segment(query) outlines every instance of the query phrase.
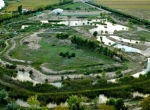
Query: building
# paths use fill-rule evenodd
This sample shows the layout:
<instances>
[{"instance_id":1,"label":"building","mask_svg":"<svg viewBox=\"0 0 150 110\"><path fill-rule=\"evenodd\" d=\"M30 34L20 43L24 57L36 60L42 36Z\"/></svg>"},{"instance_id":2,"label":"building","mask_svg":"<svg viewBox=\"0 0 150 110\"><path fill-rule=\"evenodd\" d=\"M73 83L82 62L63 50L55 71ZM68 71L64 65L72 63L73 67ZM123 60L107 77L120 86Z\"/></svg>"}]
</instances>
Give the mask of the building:
<instances>
[{"instance_id":1,"label":"building","mask_svg":"<svg viewBox=\"0 0 150 110\"><path fill-rule=\"evenodd\" d=\"M54 10L53 9L52 14L60 15L61 13L62 15L63 9L58 9L60 8Z\"/></svg>"}]
</instances>

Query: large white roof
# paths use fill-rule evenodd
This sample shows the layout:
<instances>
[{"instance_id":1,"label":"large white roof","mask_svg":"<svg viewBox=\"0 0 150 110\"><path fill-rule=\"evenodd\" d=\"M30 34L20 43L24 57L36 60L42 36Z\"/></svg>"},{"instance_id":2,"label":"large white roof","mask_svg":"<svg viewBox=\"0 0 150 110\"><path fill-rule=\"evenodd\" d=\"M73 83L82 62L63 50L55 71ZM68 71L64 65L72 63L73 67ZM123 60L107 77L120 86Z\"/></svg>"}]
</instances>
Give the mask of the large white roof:
<instances>
[{"instance_id":1,"label":"large white roof","mask_svg":"<svg viewBox=\"0 0 150 110\"><path fill-rule=\"evenodd\" d=\"M53 9L52 13L62 13L63 11L64 10L59 8L54 10Z\"/></svg>"}]
</instances>

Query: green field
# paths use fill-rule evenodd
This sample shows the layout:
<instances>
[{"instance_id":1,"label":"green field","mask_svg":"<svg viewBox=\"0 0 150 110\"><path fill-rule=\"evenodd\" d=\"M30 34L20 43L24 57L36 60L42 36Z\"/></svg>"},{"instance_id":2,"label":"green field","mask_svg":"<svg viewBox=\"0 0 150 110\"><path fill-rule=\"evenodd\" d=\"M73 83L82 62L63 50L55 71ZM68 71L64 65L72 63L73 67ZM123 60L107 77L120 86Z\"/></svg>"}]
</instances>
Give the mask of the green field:
<instances>
[{"instance_id":1,"label":"green field","mask_svg":"<svg viewBox=\"0 0 150 110\"><path fill-rule=\"evenodd\" d=\"M141 18L148 19L150 19L150 0L96 0L97 5L98 4L101 4L117 10L133 15L137 16Z\"/></svg>"},{"instance_id":2,"label":"green field","mask_svg":"<svg viewBox=\"0 0 150 110\"><path fill-rule=\"evenodd\" d=\"M43 1L35 0L20 0L20 2L17 2L17 0L12 0L8 2L8 7L6 7L5 11L12 11L17 10L18 6L21 5L22 5L23 9L28 9L33 10L37 8L43 7L49 5L59 3L59 0L41 0Z\"/></svg>"},{"instance_id":3,"label":"green field","mask_svg":"<svg viewBox=\"0 0 150 110\"><path fill-rule=\"evenodd\" d=\"M29 61L32 61L34 66L38 68L41 64L46 63L45 67L55 70L70 70L75 69L79 70L86 69L88 68L84 68L88 65L99 65L94 69L100 69L104 67L109 66L109 67L114 66L111 64L115 64L115 61L111 59L107 60L109 59L103 55L101 55L96 52L86 48L80 48L73 44L71 42L69 39L63 40L61 40L55 37L56 36L53 36L49 37L43 37L39 43L41 46L42 47L36 50L29 49L27 45L18 45L18 47L14 50L11 53L13 58L21 59ZM68 52L69 54L74 53L75 53L76 57L69 58L67 57L63 57L58 54L61 52L65 53ZM95 68L89 68L89 70L93 69ZM100 65L103 64L105 65Z\"/></svg>"}]
</instances>

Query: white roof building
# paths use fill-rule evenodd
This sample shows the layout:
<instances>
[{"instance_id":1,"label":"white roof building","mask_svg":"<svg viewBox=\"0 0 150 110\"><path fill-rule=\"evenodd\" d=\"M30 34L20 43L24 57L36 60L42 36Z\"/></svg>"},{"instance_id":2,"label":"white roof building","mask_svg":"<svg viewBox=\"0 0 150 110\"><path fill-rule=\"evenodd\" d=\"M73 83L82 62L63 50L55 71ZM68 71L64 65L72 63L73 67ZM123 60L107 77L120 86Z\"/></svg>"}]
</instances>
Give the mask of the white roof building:
<instances>
[{"instance_id":1,"label":"white roof building","mask_svg":"<svg viewBox=\"0 0 150 110\"><path fill-rule=\"evenodd\" d=\"M58 9L53 10L52 13L55 14L59 15L60 14L63 12L63 9L58 8Z\"/></svg>"}]
</instances>

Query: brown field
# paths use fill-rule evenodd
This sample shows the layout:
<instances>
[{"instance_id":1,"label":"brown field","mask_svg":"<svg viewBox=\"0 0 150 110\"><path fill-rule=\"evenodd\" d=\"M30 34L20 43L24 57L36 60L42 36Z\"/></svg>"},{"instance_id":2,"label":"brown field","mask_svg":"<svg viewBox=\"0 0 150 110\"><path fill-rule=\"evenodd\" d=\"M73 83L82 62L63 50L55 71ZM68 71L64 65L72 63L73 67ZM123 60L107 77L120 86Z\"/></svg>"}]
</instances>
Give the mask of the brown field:
<instances>
[{"instance_id":1,"label":"brown field","mask_svg":"<svg viewBox=\"0 0 150 110\"><path fill-rule=\"evenodd\" d=\"M96 3L104 5L117 10L127 13L132 15L137 16L141 18L148 19L150 19L150 0L96 0Z\"/></svg>"},{"instance_id":2,"label":"brown field","mask_svg":"<svg viewBox=\"0 0 150 110\"><path fill-rule=\"evenodd\" d=\"M17 2L17 0L13 0L8 2L9 4L7 8L6 7L5 11L12 11L17 10L18 6L21 5L22 5L24 10L26 8L32 10L37 8L47 6L47 5L59 3L59 0L20 0L20 2Z\"/></svg>"}]
</instances>

